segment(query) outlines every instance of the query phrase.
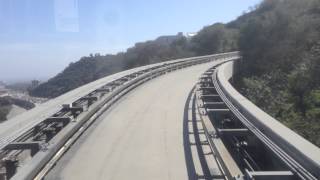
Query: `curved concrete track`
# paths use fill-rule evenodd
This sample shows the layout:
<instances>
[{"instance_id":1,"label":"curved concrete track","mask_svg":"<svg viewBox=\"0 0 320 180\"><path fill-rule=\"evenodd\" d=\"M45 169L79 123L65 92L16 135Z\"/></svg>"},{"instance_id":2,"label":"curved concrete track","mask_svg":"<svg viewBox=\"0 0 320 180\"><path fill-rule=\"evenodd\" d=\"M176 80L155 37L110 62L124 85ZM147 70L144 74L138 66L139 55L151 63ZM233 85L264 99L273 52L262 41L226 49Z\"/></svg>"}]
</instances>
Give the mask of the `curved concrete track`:
<instances>
[{"instance_id":1,"label":"curved concrete track","mask_svg":"<svg viewBox=\"0 0 320 180\"><path fill-rule=\"evenodd\" d=\"M184 135L184 113L187 100L190 92L201 74L210 67L218 62L212 62L201 65L194 66L166 74L150 81L138 87L126 95L101 116L93 126L89 128L62 158L50 172L45 179L104 179L183 179L187 179L191 176L187 166L189 160L185 158ZM197 162L193 158L193 165L195 169L199 169Z\"/></svg>"}]
</instances>

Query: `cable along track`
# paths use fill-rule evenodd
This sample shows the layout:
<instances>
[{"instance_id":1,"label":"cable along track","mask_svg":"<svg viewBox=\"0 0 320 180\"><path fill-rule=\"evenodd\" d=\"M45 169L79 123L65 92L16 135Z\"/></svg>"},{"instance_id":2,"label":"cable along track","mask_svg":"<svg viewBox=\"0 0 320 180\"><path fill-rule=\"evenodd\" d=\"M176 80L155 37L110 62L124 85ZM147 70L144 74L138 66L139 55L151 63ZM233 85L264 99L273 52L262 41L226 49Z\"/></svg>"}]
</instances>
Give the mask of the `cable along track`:
<instances>
[{"instance_id":1,"label":"cable along track","mask_svg":"<svg viewBox=\"0 0 320 180\"><path fill-rule=\"evenodd\" d=\"M129 91L143 83L151 79L173 71L191 66L218 60L224 61L232 59L238 58L238 52L233 52L229 53L219 54L200 57L188 58L184 60L162 63L146 69L134 72L114 80L92 91L86 95L69 104L64 104L61 109L50 117L48 117L39 123L29 128L21 129L21 134L4 140L1 139L0 149L0 179L42 179L46 174L55 164L64 153L99 116L116 101Z\"/></svg>"},{"instance_id":2,"label":"cable along track","mask_svg":"<svg viewBox=\"0 0 320 180\"><path fill-rule=\"evenodd\" d=\"M207 70L199 79L196 96L198 109L205 132L211 148L222 170L225 174L226 179L300 179L316 180L317 178L288 154L269 138L265 135L263 131L258 128L245 116L242 113L225 95L220 86L217 76L218 66L216 66Z\"/></svg>"}]
</instances>

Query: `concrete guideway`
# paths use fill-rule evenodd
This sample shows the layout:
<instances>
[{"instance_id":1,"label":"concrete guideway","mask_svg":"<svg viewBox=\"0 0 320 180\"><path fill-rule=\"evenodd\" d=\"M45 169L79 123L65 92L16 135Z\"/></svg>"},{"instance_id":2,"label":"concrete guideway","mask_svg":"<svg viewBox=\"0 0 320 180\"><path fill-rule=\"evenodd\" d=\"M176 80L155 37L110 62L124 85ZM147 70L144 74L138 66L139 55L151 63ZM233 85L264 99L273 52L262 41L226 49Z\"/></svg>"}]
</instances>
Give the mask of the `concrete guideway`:
<instances>
[{"instance_id":1,"label":"concrete guideway","mask_svg":"<svg viewBox=\"0 0 320 180\"><path fill-rule=\"evenodd\" d=\"M86 95L99 87L100 87L115 80L127 75L154 67L168 64L172 63L176 63L188 61L193 60L198 60L220 56L227 55L228 53L224 54L219 54L186 58L173 60L169 62L163 62L144 66L120 72L97 80L82 86L66 93L45 103L41 104L41 105L15 117L8 121L1 123L0 130L0 147L2 148L6 146L9 142L13 141L27 131L44 120L46 118L57 112L61 109L61 104L69 104Z\"/></svg>"},{"instance_id":2,"label":"concrete guideway","mask_svg":"<svg viewBox=\"0 0 320 180\"><path fill-rule=\"evenodd\" d=\"M140 86L125 96L102 115L92 127L88 129L63 157L59 160L54 169L52 169L45 179L187 179L190 174L187 167L188 159L186 162L184 135L185 131L184 126L184 117L185 105L190 92L201 74L210 67L218 63L212 62L176 71L157 78ZM194 174L205 175L198 157L196 157L198 148L191 148L193 163L195 170ZM212 162L210 170L218 172L218 169L214 170L216 165ZM194 141L192 137L188 137L190 141ZM193 128L188 125L188 129Z\"/></svg>"}]
</instances>

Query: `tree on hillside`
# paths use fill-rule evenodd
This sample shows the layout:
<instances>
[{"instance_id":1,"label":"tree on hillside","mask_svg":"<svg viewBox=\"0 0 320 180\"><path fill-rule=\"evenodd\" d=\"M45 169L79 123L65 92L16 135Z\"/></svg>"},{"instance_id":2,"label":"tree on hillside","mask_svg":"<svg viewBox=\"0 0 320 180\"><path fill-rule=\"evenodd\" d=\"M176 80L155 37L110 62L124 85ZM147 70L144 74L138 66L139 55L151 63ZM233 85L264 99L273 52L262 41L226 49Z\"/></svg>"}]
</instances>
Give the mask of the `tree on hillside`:
<instances>
[{"instance_id":1,"label":"tree on hillside","mask_svg":"<svg viewBox=\"0 0 320 180\"><path fill-rule=\"evenodd\" d=\"M238 31L235 29L230 29L226 28L224 24L220 23L217 23L210 26L204 27L192 40L192 47L195 52L199 55L204 55L223 52L233 51L237 49L237 41Z\"/></svg>"},{"instance_id":2,"label":"tree on hillside","mask_svg":"<svg viewBox=\"0 0 320 180\"><path fill-rule=\"evenodd\" d=\"M243 56L241 76L242 80L241 88L243 93L264 110L303 136L320 147L320 134L318 133L320 129L320 108L318 104L320 85L319 79L320 67L320 10L320 1L316 0L264 0L255 11L243 18L239 18L243 23L241 24L233 22L241 27L239 42L239 48Z\"/></svg>"}]
</instances>

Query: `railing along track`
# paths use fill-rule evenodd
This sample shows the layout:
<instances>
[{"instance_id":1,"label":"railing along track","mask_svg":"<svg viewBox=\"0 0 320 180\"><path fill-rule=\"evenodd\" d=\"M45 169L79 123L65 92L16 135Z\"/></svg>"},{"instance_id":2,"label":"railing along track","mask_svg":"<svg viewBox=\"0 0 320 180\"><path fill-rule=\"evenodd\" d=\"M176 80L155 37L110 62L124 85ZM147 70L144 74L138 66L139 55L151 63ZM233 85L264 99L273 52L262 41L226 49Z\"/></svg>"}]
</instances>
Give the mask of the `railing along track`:
<instances>
[{"instance_id":1,"label":"railing along track","mask_svg":"<svg viewBox=\"0 0 320 180\"><path fill-rule=\"evenodd\" d=\"M291 156L262 131L265 128L258 128L252 123L250 118L246 117L229 99L225 94L217 77L218 66L211 68L201 76L198 86L197 101L199 111L206 134L208 140L212 150L216 155L221 167L225 173L227 179L235 179L239 178L250 179L297 179L316 180L318 178L312 171L296 161L296 157ZM226 128L223 124L227 117L220 114L223 112L227 112L231 128ZM258 160L257 155L266 156L265 160L269 158L269 162L258 162L262 160ZM209 101L208 98L214 98L217 94L219 98ZM274 166L265 167L263 163L267 164L271 164ZM256 152L252 151L252 147L256 148ZM253 144L252 142L258 142L258 145ZM259 153L259 148L264 150ZM216 109L210 109L210 107L216 107ZM255 141L250 142L253 138Z\"/></svg>"}]
</instances>

